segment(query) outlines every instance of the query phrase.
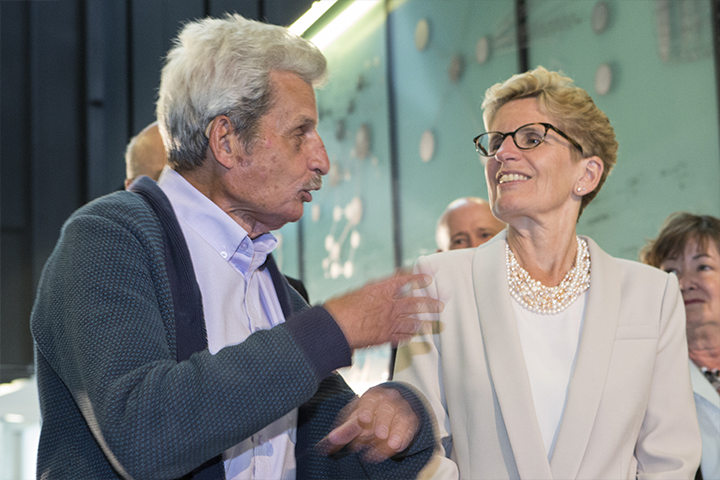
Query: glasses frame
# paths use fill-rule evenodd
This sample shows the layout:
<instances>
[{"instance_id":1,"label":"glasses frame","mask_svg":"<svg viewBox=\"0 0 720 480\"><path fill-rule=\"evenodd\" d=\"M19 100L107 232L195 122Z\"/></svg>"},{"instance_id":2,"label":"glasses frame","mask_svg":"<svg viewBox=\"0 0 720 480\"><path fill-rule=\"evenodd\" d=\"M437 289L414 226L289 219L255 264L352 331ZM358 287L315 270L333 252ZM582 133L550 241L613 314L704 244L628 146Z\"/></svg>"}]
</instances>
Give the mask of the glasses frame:
<instances>
[{"instance_id":1,"label":"glasses frame","mask_svg":"<svg viewBox=\"0 0 720 480\"><path fill-rule=\"evenodd\" d=\"M549 123L539 122L533 122L519 127L515 131L506 133L495 131L486 132L475 137L473 140L476 150L481 156L489 158L495 156L497 152L490 154L481 147L479 141L483 137L494 133L502 135L502 139L499 145L502 145L506 137L510 136L517 147L523 150L530 150L535 148L544 143L546 137L549 130L552 130L567 140L583 154L584 153L582 147L574 140L555 126ZM540 125L544 127L545 131L540 141L536 144L530 147L523 147L517 144L515 136L519 130L532 125Z\"/></svg>"}]
</instances>

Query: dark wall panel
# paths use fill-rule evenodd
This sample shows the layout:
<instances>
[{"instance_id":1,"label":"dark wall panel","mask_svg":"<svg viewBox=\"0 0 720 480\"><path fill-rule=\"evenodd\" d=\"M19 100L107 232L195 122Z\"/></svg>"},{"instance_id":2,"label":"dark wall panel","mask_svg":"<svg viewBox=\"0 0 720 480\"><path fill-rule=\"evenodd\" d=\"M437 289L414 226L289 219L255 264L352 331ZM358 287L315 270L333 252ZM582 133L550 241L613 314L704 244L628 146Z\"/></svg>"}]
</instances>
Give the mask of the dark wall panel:
<instances>
[{"instance_id":1,"label":"dark wall panel","mask_svg":"<svg viewBox=\"0 0 720 480\"><path fill-rule=\"evenodd\" d=\"M149 2L133 0L131 21L132 29L132 65L133 119L131 136L136 134L155 119L155 107L160 79L160 73L165 55L172 45L172 41L185 21L204 17L204 2L200 0L166 0Z\"/></svg>"},{"instance_id":2,"label":"dark wall panel","mask_svg":"<svg viewBox=\"0 0 720 480\"><path fill-rule=\"evenodd\" d=\"M237 13L247 18L256 19L260 18L261 14L260 0L210 0L210 6L208 14L216 17L220 17L225 13Z\"/></svg>"},{"instance_id":3,"label":"dark wall panel","mask_svg":"<svg viewBox=\"0 0 720 480\"><path fill-rule=\"evenodd\" d=\"M0 138L0 214L1 233L0 238L0 383L27 375L27 365L32 362L32 354L28 321L32 299L32 274L30 248L31 232L29 190L30 175L29 94L28 82L29 70L29 4L25 2L3 2L0 6L0 17L4 22L0 31L0 57L2 61L0 72Z\"/></svg>"},{"instance_id":4,"label":"dark wall panel","mask_svg":"<svg viewBox=\"0 0 720 480\"><path fill-rule=\"evenodd\" d=\"M54 2L30 2L31 52L30 84L31 88L31 157L32 231L33 279L36 284L45 261L53 248L63 223L73 211L86 201L84 184L86 180L84 136L85 129L84 18L83 3L79 0L63 0Z\"/></svg>"},{"instance_id":5,"label":"dark wall panel","mask_svg":"<svg viewBox=\"0 0 720 480\"><path fill-rule=\"evenodd\" d=\"M268 0L264 2L264 16L263 20L269 23L285 26L289 26L305 12L309 9L314 0L291 0L283 2Z\"/></svg>"},{"instance_id":6,"label":"dark wall panel","mask_svg":"<svg viewBox=\"0 0 720 480\"><path fill-rule=\"evenodd\" d=\"M124 152L129 134L128 106L127 45L127 9L125 0L108 0L100 2L86 2L86 44L87 92L86 101L87 123L86 137L88 166L87 195L90 200L122 187L125 176L124 159Z\"/></svg>"}]
</instances>

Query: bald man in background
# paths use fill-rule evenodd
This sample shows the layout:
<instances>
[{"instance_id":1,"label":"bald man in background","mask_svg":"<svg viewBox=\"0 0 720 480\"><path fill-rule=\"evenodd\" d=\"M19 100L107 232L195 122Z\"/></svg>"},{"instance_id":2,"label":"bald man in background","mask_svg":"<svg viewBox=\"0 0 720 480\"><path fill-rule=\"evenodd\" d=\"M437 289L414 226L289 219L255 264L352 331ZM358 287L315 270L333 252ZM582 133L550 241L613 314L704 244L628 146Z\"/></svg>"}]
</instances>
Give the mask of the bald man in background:
<instances>
[{"instance_id":1,"label":"bald man in background","mask_svg":"<svg viewBox=\"0 0 720 480\"><path fill-rule=\"evenodd\" d=\"M494 217L487 201L477 197L462 197L450 203L438 221L436 229L436 240L438 247L438 252L466 248L474 248L488 241L507 226L504 223Z\"/></svg>"},{"instance_id":2,"label":"bald man in background","mask_svg":"<svg viewBox=\"0 0 720 480\"><path fill-rule=\"evenodd\" d=\"M158 180L163 169L167 162L166 155L162 139L159 132L157 122L153 122L132 138L128 144L125 155L126 167L126 172L125 189L139 176L145 175L156 181Z\"/></svg>"}]
</instances>

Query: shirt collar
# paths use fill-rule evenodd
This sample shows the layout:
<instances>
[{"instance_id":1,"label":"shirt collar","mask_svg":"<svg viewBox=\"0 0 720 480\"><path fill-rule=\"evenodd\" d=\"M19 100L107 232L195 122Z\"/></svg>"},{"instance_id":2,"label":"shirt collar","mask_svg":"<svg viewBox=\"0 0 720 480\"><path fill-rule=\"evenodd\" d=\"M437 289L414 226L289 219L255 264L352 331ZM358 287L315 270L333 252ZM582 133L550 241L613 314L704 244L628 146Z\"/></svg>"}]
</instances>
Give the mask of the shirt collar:
<instances>
[{"instance_id":1,"label":"shirt collar","mask_svg":"<svg viewBox=\"0 0 720 480\"><path fill-rule=\"evenodd\" d=\"M163 170L157 184L167 196L178 218L182 220L211 246L224 259L229 262L243 274L250 273L264 263L266 256L276 248L278 241L271 233L266 233L252 240L248 237L247 231L237 223L217 205L195 188L183 177L171 168L166 166Z\"/></svg>"},{"instance_id":2,"label":"shirt collar","mask_svg":"<svg viewBox=\"0 0 720 480\"><path fill-rule=\"evenodd\" d=\"M699 368L689 359L691 380L694 393L704 398L713 404L718 408L720 408L720 396L716 390L712 386L701 372Z\"/></svg>"}]
</instances>

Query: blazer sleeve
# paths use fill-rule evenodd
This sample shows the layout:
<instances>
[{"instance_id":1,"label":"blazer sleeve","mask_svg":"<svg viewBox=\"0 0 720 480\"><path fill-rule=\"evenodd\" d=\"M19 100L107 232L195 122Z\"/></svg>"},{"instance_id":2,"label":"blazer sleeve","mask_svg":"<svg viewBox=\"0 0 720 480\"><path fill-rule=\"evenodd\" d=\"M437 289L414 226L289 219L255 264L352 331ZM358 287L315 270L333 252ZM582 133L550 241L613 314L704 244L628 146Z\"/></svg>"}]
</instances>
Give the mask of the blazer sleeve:
<instances>
[{"instance_id":1,"label":"blazer sleeve","mask_svg":"<svg viewBox=\"0 0 720 480\"><path fill-rule=\"evenodd\" d=\"M459 478L458 468L454 461L450 459L452 451L452 433L444 390L442 368L442 355L439 342L440 321L424 322L421 328L409 344L399 347L397 354L393 379L408 383L418 389L426 398L434 415L438 430L438 443L434 456L418 478L423 479L438 479L450 480ZM438 298L437 284L435 282L435 273L427 257L420 257L415 264L414 273L424 273L433 277L433 283L424 289L416 291L416 295Z\"/></svg>"},{"instance_id":2,"label":"blazer sleeve","mask_svg":"<svg viewBox=\"0 0 720 480\"><path fill-rule=\"evenodd\" d=\"M43 273L30 323L44 377L38 377L43 415L43 445L50 446L38 456L38 470L69 468L70 455L82 448L99 449L116 470L134 478L172 478L181 476L309 400L322 380L333 370L349 364L350 350L341 332L325 309L317 307L300 313L273 329L256 332L241 344L226 347L213 356L206 349L181 362L176 361L173 342L172 303L163 266L159 228L153 226L152 218L141 210L127 213L128 204L105 209L97 205L74 215L64 227L60 239ZM85 423L87 430L68 431L70 425ZM93 438L77 442L91 433ZM91 455L80 451L78 458ZM81 414L83 420L70 419ZM74 437L74 446L67 441Z\"/></svg>"},{"instance_id":3,"label":"blazer sleeve","mask_svg":"<svg viewBox=\"0 0 720 480\"><path fill-rule=\"evenodd\" d=\"M651 389L647 408L636 447L638 480L693 478L700 462L701 448L699 431L688 367L688 352L685 327L685 311L676 275L669 275L664 294L658 336L657 353L652 378Z\"/></svg>"}]
</instances>

